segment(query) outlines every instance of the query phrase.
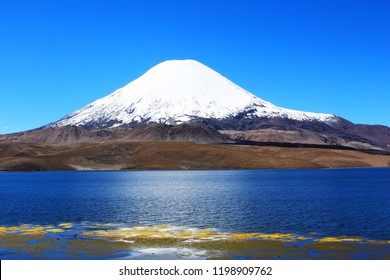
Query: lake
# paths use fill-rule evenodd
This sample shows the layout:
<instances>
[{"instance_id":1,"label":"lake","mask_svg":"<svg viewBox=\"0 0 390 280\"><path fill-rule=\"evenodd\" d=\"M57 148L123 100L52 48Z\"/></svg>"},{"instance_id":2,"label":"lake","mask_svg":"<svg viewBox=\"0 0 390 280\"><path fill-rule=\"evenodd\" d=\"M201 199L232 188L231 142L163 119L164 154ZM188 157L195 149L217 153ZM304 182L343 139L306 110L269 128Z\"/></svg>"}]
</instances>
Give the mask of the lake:
<instances>
[{"instance_id":1,"label":"lake","mask_svg":"<svg viewBox=\"0 0 390 280\"><path fill-rule=\"evenodd\" d=\"M353 237L376 240L390 240L390 168L372 168L368 169L284 170L190 171L89 171L39 172L0 172L0 225L4 228L18 227L24 224L44 226L71 223L73 227L98 224L103 231L105 224L123 228L140 227L167 226L203 229L210 228L218 232L263 233L267 234L281 233L305 236L314 234L318 237L336 236Z\"/></svg>"}]
</instances>

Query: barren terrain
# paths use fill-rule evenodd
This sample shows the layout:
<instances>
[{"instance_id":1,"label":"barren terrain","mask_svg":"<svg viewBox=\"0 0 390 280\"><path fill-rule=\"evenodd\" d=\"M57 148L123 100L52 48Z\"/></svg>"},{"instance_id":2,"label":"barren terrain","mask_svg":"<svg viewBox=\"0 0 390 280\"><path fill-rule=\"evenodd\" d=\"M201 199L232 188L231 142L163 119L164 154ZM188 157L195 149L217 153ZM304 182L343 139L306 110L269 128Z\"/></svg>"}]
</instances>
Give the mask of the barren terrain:
<instances>
[{"instance_id":1,"label":"barren terrain","mask_svg":"<svg viewBox=\"0 0 390 280\"><path fill-rule=\"evenodd\" d=\"M214 169L269 169L280 168L284 169L297 168L331 168L354 167L390 167L390 155L384 155L372 154L355 150L345 150L314 148L299 148L268 146L258 146L227 144L201 144L188 142L166 141L131 141L127 142L109 141L97 143L55 144L45 143L0 143L0 171L36 171L59 170L100 170L149 169L159 170Z\"/></svg>"}]
</instances>

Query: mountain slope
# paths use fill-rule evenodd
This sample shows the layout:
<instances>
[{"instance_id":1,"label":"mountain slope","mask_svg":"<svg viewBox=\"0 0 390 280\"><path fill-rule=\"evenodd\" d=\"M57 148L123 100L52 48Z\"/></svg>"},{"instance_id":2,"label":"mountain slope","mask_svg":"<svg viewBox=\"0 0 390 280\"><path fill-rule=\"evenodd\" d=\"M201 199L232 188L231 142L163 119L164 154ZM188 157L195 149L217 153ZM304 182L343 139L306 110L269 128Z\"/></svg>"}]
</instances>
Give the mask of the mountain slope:
<instances>
[{"instance_id":1,"label":"mountain slope","mask_svg":"<svg viewBox=\"0 0 390 280\"><path fill-rule=\"evenodd\" d=\"M58 120L32 132L0 137L4 140L35 142L58 142L63 143L86 142L124 139L191 141L206 143L226 141L219 135L214 135L195 127L190 129L156 126L160 125L199 124L220 131L229 131L228 135L239 140L268 139L272 142L304 143L326 145L334 145L358 148L390 150L390 127L375 125L358 125L331 114L320 114L287 109L276 106L256 96L240 87L213 70L195 60L171 60L158 64L136 80L108 95ZM249 133L234 133L233 131L253 131ZM124 132L113 128L131 129ZM133 129L143 127L138 131ZM146 125L152 125L149 129Z\"/></svg>"},{"instance_id":2,"label":"mountain slope","mask_svg":"<svg viewBox=\"0 0 390 280\"><path fill-rule=\"evenodd\" d=\"M154 124L144 125L133 128L107 128L103 129L97 128L91 128L80 126L69 125L58 127L51 127L5 135L0 135L0 142L23 143L45 143L68 144L81 143L135 141L170 141L183 142L206 143L233 143L231 139L212 128L200 125L183 123L179 125Z\"/></svg>"},{"instance_id":3,"label":"mountain slope","mask_svg":"<svg viewBox=\"0 0 390 280\"><path fill-rule=\"evenodd\" d=\"M133 126L146 123L158 123L177 124L202 119L216 119L221 120L231 118L243 113L252 118L273 118L277 117L299 121L317 121L327 123L333 123L338 117L328 114L318 114L287 109L276 106L255 96L206 66L194 60L173 60L161 63L152 68L139 78L109 95L98 100L80 109L49 125L51 127L69 125L83 125L89 127L98 127Z\"/></svg>"}]
</instances>

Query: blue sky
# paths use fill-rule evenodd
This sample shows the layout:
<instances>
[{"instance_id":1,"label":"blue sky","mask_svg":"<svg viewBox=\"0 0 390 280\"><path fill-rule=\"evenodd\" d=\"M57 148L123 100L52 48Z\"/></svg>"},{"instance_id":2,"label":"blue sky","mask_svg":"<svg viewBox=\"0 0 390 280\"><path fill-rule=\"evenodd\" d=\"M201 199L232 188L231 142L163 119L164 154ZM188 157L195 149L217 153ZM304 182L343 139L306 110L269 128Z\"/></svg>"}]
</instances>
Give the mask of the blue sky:
<instances>
[{"instance_id":1,"label":"blue sky","mask_svg":"<svg viewBox=\"0 0 390 280\"><path fill-rule=\"evenodd\" d=\"M168 0L159 1L91 0L0 0L0 134L35 128L55 120L123 86L139 76L156 64L165 60L191 58L202 62L254 94L279 106L306 111L333 113L357 123L382 124L390 126L390 1L321 1L280 1L242 0L238 1Z\"/></svg>"}]
</instances>

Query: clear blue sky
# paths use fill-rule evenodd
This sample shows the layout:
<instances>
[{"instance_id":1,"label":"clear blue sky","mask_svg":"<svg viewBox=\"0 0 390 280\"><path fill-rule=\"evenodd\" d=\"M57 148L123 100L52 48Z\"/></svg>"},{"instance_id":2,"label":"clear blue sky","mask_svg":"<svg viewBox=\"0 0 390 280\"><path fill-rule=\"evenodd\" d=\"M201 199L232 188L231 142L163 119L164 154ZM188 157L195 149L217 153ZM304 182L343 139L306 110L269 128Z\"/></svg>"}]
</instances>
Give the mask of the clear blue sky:
<instances>
[{"instance_id":1,"label":"clear blue sky","mask_svg":"<svg viewBox=\"0 0 390 280\"><path fill-rule=\"evenodd\" d=\"M0 134L35 128L55 120L109 93L135 79L156 64L165 60L191 58L202 62L256 95L277 105L293 109L336 114L357 123L379 124L390 125L390 1L348 1L318 0L314 1L242 0L231 1L195 0L148 0L138 1L126 0L0 0Z\"/></svg>"}]
</instances>

